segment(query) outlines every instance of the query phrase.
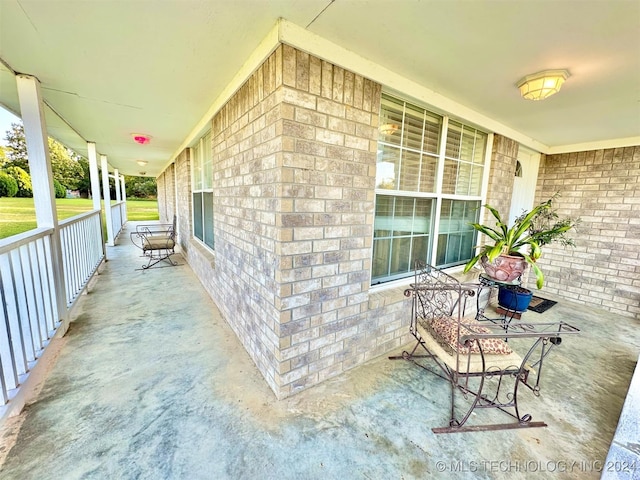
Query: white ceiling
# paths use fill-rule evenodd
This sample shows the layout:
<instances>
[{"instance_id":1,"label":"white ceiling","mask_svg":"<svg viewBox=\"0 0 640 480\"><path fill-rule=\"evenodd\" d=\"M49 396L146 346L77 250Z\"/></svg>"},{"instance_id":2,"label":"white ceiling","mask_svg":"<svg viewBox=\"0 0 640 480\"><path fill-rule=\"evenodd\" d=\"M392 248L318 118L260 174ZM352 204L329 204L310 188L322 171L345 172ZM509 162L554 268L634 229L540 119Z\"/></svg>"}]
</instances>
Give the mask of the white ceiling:
<instances>
[{"instance_id":1,"label":"white ceiling","mask_svg":"<svg viewBox=\"0 0 640 480\"><path fill-rule=\"evenodd\" d=\"M271 33L280 17L296 25L311 38L321 37L422 87L473 113L448 112L481 125L486 118L542 151L559 151L579 145L583 147L629 143L640 137L640 1L528 0L227 0L97 1L75 0L0 0L0 77L0 104L19 114L14 72L34 75L41 81L42 95L48 107L47 124L50 134L85 155L87 140L96 142L98 152L107 155L110 164L126 174L139 174L138 159L147 160L146 175L157 175L229 92L229 86L251 68L250 57ZM542 102L524 101L514 85L523 76L545 69L568 69L571 74L560 93ZM150 145L140 146L132 140L131 133L146 133L153 137Z\"/></svg>"}]
</instances>

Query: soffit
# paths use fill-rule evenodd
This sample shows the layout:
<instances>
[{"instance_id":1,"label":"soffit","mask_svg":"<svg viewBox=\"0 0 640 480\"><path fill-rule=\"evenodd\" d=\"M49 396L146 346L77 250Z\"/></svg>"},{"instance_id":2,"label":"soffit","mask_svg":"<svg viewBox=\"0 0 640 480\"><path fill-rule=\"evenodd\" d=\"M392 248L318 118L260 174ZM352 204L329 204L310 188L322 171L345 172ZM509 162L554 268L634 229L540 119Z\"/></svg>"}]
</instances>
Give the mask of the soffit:
<instances>
[{"instance_id":1,"label":"soffit","mask_svg":"<svg viewBox=\"0 0 640 480\"><path fill-rule=\"evenodd\" d=\"M200 129L214 105L223 103L230 87L259 60L256 51L268 54L269 44L264 42L280 17L507 127L524 138L553 149L576 144L592 144L640 136L640 1L566 1L522 0L510 2L476 1L301 0L220 2L203 0L148 2L111 1L107 2L17 0L0 0L0 58L15 71L35 75L41 82L43 99L64 121L47 112L49 132L79 152L86 155L86 140L96 142L98 152L108 156L110 164L127 174L138 174L137 158L147 160L146 174L157 175L190 135ZM538 103L520 99L515 84L520 77L546 68L567 68L572 73L560 94ZM11 74L4 68L0 70L0 102L16 113L19 109ZM151 134L150 145L136 145L129 134L136 132Z\"/></svg>"}]
</instances>

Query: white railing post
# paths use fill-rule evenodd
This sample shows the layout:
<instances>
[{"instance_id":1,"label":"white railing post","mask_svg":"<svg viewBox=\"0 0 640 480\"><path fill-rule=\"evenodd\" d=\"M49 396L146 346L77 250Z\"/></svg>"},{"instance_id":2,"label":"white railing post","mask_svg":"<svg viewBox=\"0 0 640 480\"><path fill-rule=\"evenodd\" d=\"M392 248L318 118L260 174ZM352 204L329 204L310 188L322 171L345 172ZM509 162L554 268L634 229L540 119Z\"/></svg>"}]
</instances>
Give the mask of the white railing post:
<instances>
[{"instance_id":1,"label":"white railing post","mask_svg":"<svg viewBox=\"0 0 640 480\"><path fill-rule=\"evenodd\" d=\"M106 219L107 235L107 244L110 246L114 246L114 235L112 221L110 192L109 185L109 178L107 158L105 154L100 156L101 161L104 207Z\"/></svg>"},{"instance_id":2,"label":"white railing post","mask_svg":"<svg viewBox=\"0 0 640 480\"><path fill-rule=\"evenodd\" d=\"M57 319L58 322L67 318L66 296L60 233L57 218L53 180L44 113L39 81L33 76L20 74L16 76L16 80L22 119L24 128L32 185L37 224L38 228L53 228L51 239L52 276L54 281Z\"/></svg>"}]
</instances>

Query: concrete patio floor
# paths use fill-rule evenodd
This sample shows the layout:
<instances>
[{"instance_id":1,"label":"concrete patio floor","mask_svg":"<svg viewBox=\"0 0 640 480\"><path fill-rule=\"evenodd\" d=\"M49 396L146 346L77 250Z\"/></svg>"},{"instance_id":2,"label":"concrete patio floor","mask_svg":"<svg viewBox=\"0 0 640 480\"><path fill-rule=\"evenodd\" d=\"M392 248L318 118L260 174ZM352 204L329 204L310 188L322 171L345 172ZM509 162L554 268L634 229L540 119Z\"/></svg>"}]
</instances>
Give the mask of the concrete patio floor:
<instances>
[{"instance_id":1,"label":"concrete patio floor","mask_svg":"<svg viewBox=\"0 0 640 480\"><path fill-rule=\"evenodd\" d=\"M549 424L548 428L434 435L430 428L447 424L448 383L406 362L381 357L293 397L278 402L233 333L184 260L181 266L138 271L142 262L124 230L116 247L108 248L108 260L91 293L82 298L58 358L35 402L2 429L5 462L0 471L1 479L280 479L565 478L599 478L640 349L640 332L637 321L563 301L543 314L528 312L529 321L565 320L583 330L580 336L569 338L551 355L540 399L524 393L524 410Z\"/></svg>"}]
</instances>

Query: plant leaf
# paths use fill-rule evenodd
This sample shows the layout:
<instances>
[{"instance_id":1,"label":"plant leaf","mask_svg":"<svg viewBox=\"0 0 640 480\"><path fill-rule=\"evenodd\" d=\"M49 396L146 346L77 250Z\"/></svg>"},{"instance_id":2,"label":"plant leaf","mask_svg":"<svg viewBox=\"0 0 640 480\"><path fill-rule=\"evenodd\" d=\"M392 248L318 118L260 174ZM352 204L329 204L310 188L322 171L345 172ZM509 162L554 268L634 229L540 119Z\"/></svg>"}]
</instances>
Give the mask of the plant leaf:
<instances>
[{"instance_id":1,"label":"plant leaf","mask_svg":"<svg viewBox=\"0 0 640 480\"><path fill-rule=\"evenodd\" d=\"M501 231L502 231L503 235L506 235L508 227L501 218L501 217L498 211L494 208L489 205L484 204L486 205L483 206L488 209L496 219L497 221L497 226L500 227Z\"/></svg>"},{"instance_id":2,"label":"plant leaf","mask_svg":"<svg viewBox=\"0 0 640 480\"><path fill-rule=\"evenodd\" d=\"M472 269L474 267L481 257L481 254L479 254L472 258L465 266L463 270L463 273L466 273Z\"/></svg>"},{"instance_id":3,"label":"plant leaf","mask_svg":"<svg viewBox=\"0 0 640 480\"><path fill-rule=\"evenodd\" d=\"M497 241L504 237L498 232L490 227L476 223L471 223L470 225L476 230L488 236L489 236L492 240Z\"/></svg>"},{"instance_id":4,"label":"plant leaf","mask_svg":"<svg viewBox=\"0 0 640 480\"><path fill-rule=\"evenodd\" d=\"M523 254L523 256L535 274L537 279L536 284L537 288L540 289L543 287L544 281L544 277L543 273L532 258L529 255Z\"/></svg>"}]
</instances>

